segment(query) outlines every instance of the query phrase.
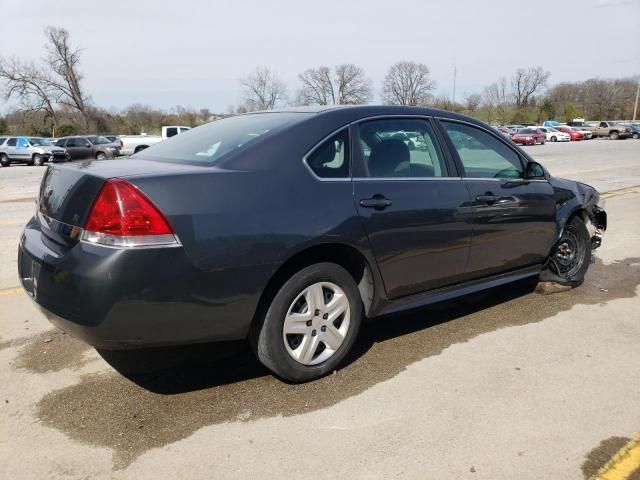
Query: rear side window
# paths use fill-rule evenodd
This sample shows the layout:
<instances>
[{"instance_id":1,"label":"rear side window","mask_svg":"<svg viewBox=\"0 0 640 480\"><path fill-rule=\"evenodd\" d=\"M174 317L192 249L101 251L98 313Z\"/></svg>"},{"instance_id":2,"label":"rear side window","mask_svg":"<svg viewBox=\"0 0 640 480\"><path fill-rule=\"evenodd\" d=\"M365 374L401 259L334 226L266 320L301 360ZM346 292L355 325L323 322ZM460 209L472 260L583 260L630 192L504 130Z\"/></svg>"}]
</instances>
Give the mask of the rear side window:
<instances>
[{"instance_id":1,"label":"rear side window","mask_svg":"<svg viewBox=\"0 0 640 480\"><path fill-rule=\"evenodd\" d=\"M480 178L522 178L522 166L518 154L499 139L481 129L469 125L445 121L441 122L457 152L465 172L465 177Z\"/></svg>"},{"instance_id":2,"label":"rear side window","mask_svg":"<svg viewBox=\"0 0 640 480\"><path fill-rule=\"evenodd\" d=\"M444 161L437 144L431 125L428 121L419 119L384 119L365 122L358 126L360 154L366 168L366 176L377 178L419 178L448 176Z\"/></svg>"},{"instance_id":3,"label":"rear side window","mask_svg":"<svg viewBox=\"0 0 640 480\"><path fill-rule=\"evenodd\" d=\"M17 139L15 138L10 138L7 142L7 146L16 146L17 144Z\"/></svg>"},{"instance_id":4,"label":"rear side window","mask_svg":"<svg viewBox=\"0 0 640 480\"><path fill-rule=\"evenodd\" d=\"M0 146L4 144L7 139L6 137L0 137Z\"/></svg>"},{"instance_id":5,"label":"rear side window","mask_svg":"<svg viewBox=\"0 0 640 480\"><path fill-rule=\"evenodd\" d=\"M307 158L307 164L316 175L321 178L345 178L349 177L349 152L348 129L345 129L324 142L313 151Z\"/></svg>"},{"instance_id":6,"label":"rear side window","mask_svg":"<svg viewBox=\"0 0 640 480\"><path fill-rule=\"evenodd\" d=\"M215 121L188 131L159 143L134 155L133 158L150 159L175 163L182 163L198 165L214 165L224 156L248 146L257 141L260 137L267 136L277 130L307 118L310 114L287 112L274 112L272 113L246 114Z\"/></svg>"}]
</instances>

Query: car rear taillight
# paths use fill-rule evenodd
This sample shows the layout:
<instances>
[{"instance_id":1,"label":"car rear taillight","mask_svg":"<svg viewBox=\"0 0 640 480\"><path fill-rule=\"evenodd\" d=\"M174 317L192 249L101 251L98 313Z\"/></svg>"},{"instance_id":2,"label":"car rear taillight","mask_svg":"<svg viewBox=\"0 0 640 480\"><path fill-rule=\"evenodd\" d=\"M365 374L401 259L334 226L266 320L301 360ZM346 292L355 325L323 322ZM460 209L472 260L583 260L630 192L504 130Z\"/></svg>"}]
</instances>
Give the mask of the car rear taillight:
<instances>
[{"instance_id":1,"label":"car rear taillight","mask_svg":"<svg viewBox=\"0 0 640 480\"><path fill-rule=\"evenodd\" d=\"M92 243L115 247L144 247L179 246L180 243L175 233L160 210L135 186L124 180L118 179L114 179L106 181L93 204L82 235L82 240Z\"/></svg>"}]
</instances>

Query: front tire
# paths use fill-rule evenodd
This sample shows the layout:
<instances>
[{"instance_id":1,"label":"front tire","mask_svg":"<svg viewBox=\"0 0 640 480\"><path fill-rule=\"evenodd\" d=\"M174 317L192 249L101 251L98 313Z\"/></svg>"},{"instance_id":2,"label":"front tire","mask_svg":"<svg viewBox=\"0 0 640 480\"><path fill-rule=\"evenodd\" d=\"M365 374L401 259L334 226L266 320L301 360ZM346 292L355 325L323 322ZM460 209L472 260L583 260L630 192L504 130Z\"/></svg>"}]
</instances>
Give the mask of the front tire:
<instances>
[{"instance_id":1,"label":"front tire","mask_svg":"<svg viewBox=\"0 0 640 480\"><path fill-rule=\"evenodd\" d=\"M105 160L106 158L106 157L105 153L102 152L98 152L96 155L96 160Z\"/></svg>"},{"instance_id":2,"label":"front tire","mask_svg":"<svg viewBox=\"0 0 640 480\"><path fill-rule=\"evenodd\" d=\"M632 136L633 139L640 139L640 133L634 133Z\"/></svg>"},{"instance_id":3,"label":"front tire","mask_svg":"<svg viewBox=\"0 0 640 480\"><path fill-rule=\"evenodd\" d=\"M591 261L591 240L586 226L582 219L575 215L565 226L562 235L555 246L551 254L549 261L549 265L552 271L567 283L575 287L582 284Z\"/></svg>"},{"instance_id":4,"label":"front tire","mask_svg":"<svg viewBox=\"0 0 640 480\"><path fill-rule=\"evenodd\" d=\"M41 154L37 154L37 153L33 155L31 164L38 167L44 165L44 160Z\"/></svg>"},{"instance_id":5,"label":"front tire","mask_svg":"<svg viewBox=\"0 0 640 480\"><path fill-rule=\"evenodd\" d=\"M620 137L619 136L618 132L614 131L612 132L610 132L609 137L611 140L616 140Z\"/></svg>"},{"instance_id":6,"label":"front tire","mask_svg":"<svg viewBox=\"0 0 640 480\"><path fill-rule=\"evenodd\" d=\"M260 324L255 326L251 341L253 349L261 363L282 379L293 382L304 382L319 378L335 370L344 359L355 342L362 320L362 301L355 281L345 269L334 263L319 263L307 267L294 274L277 292Z\"/></svg>"},{"instance_id":7,"label":"front tire","mask_svg":"<svg viewBox=\"0 0 640 480\"><path fill-rule=\"evenodd\" d=\"M552 142L557 142L557 138L556 136L552 136L551 139Z\"/></svg>"}]
</instances>

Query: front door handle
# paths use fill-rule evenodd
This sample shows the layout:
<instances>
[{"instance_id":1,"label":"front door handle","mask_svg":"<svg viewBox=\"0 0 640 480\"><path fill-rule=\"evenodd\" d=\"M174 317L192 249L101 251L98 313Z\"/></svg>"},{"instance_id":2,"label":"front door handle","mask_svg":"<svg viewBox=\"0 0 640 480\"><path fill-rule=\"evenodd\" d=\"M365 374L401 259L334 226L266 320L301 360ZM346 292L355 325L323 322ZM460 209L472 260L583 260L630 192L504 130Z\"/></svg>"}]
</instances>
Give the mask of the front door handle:
<instances>
[{"instance_id":1,"label":"front door handle","mask_svg":"<svg viewBox=\"0 0 640 480\"><path fill-rule=\"evenodd\" d=\"M373 208L377 210L382 210L392 205L392 201L388 199L382 195L374 195L372 198L362 199L359 202L362 207L369 208Z\"/></svg>"},{"instance_id":2,"label":"front door handle","mask_svg":"<svg viewBox=\"0 0 640 480\"><path fill-rule=\"evenodd\" d=\"M476 196L476 201L489 204L497 202L499 199L499 197L492 195L486 194L488 195L480 195Z\"/></svg>"}]
</instances>

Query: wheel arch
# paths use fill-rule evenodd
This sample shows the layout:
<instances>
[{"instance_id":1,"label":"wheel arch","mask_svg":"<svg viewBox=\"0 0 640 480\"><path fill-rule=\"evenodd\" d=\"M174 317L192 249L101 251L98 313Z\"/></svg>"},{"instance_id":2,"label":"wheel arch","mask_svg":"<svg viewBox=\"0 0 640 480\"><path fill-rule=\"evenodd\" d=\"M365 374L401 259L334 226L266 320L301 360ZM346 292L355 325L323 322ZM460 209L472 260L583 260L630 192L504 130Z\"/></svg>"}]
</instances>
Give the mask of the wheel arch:
<instances>
[{"instance_id":1,"label":"wheel arch","mask_svg":"<svg viewBox=\"0 0 640 480\"><path fill-rule=\"evenodd\" d=\"M320 243L305 248L291 255L271 276L262 292L255 311L250 331L258 324L266 312L272 300L284 283L294 274L303 268L317 263L328 262L339 265L349 272L357 285L366 315L368 314L374 301L374 295L379 287L376 283L375 272L370 260L357 248L346 243Z\"/></svg>"}]
</instances>

